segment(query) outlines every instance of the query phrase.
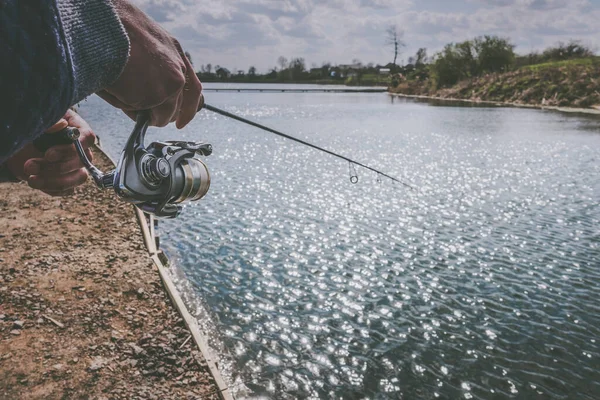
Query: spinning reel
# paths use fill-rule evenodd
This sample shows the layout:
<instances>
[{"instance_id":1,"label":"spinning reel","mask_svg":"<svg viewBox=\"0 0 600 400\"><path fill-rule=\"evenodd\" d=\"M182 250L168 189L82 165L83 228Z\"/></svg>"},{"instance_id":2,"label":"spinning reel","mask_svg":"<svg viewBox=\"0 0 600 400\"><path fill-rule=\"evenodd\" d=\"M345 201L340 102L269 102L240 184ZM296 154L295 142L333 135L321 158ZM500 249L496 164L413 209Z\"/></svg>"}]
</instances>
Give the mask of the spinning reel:
<instances>
[{"instance_id":1,"label":"spinning reel","mask_svg":"<svg viewBox=\"0 0 600 400\"><path fill-rule=\"evenodd\" d=\"M210 186L210 175L206 166L197 156L210 156L213 147L209 144L181 141L152 142L148 147L144 147L144 140L150 119L150 111L143 111L138 114L136 124L120 157L116 169L107 173L103 173L91 163L78 139L80 135L78 129L68 127L63 130L60 138L43 135L33 143L40 151L44 151L52 145L74 143L80 159L100 189L112 188L121 199L135 205L143 211L160 218L174 218L178 216L182 208L179 204L185 201L195 201L200 199L207 193ZM413 186L379 170L334 152L205 103L202 96L200 107L221 115L261 129L349 162L350 166L350 178L352 183L358 183L358 177L354 164L377 173L378 183L383 176L412 190L418 190Z\"/></svg>"},{"instance_id":2,"label":"spinning reel","mask_svg":"<svg viewBox=\"0 0 600 400\"><path fill-rule=\"evenodd\" d=\"M67 134L74 144L82 162L100 189L112 188L121 199L135 205L143 211L160 218L174 218L178 216L182 208L179 204L185 201L195 201L200 199L207 193L210 186L210 175L206 166L197 156L210 156L213 147L209 144L181 141L152 142L145 148L144 140L150 119L150 111L143 111L138 114L135 126L120 157L116 169L107 173L101 171L91 163L78 139L80 134L77 129L68 129Z\"/></svg>"}]
</instances>

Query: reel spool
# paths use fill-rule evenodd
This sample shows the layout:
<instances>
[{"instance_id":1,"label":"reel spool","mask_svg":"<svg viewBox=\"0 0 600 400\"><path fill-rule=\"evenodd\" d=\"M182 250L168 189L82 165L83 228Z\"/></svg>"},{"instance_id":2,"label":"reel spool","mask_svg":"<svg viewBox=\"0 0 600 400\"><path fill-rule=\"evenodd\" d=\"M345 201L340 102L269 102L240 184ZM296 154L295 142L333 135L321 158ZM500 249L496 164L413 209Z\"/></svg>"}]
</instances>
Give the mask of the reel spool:
<instances>
[{"instance_id":1,"label":"reel spool","mask_svg":"<svg viewBox=\"0 0 600 400\"><path fill-rule=\"evenodd\" d=\"M152 142L148 147L144 147L144 140L150 119L150 112L144 111L138 114L136 124L120 157L116 169L107 173L101 171L91 163L79 141L79 130L71 128L67 134L74 144L82 162L100 189L112 188L122 200L134 204L143 211L160 218L176 218L180 213L182 208L180 204L187 201L198 201L208 192L210 185L210 175L208 169L199 156L209 156L212 152L211 144L181 141Z\"/></svg>"}]
</instances>

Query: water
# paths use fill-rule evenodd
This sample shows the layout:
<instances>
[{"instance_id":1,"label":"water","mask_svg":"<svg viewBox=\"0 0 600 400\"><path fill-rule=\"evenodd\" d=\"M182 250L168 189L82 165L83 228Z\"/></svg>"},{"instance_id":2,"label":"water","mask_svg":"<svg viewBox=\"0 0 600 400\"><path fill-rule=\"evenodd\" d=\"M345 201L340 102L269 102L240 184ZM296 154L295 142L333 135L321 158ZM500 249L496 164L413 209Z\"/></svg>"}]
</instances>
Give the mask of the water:
<instances>
[{"instance_id":1,"label":"water","mask_svg":"<svg viewBox=\"0 0 600 400\"><path fill-rule=\"evenodd\" d=\"M370 164L421 187L415 194L358 167L359 184L351 185L347 163L208 112L202 113L182 132L170 127L155 131L148 137L205 140L215 147L207 161L213 177L211 190L203 201L187 206L180 220L161 224L161 240L208 312L234 371L255 394L273 398L483 398L600 399L600 289L600 119L527 109L472 107L445 107L391 99L385 94L326 94L208 93L208 102ZM81 110L113 155L121 149L132 124L96 99L89 100Z\"/></svg>"}]
</instances>

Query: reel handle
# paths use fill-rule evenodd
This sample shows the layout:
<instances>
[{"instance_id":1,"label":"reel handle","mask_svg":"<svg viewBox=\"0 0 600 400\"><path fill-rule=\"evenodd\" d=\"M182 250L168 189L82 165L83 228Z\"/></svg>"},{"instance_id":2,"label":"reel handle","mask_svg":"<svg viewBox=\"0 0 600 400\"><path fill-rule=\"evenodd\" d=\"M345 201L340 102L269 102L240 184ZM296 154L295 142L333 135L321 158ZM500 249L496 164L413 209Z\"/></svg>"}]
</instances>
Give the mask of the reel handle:
<instances>
[{"instance_id":1,"label":"reel handle","mask_svg":"<svg viewBox=\"0 0 600 400\"><path fill-rule=\"evenodd\" d=\"M71 142L74 144L79 157L84 166L96 184L100 189L111 188L113 187L114 177L114 171L107 174L104 173L92 164L88 158L79 140L80 132L77 128L72 128L68 130L67 135Z\"/></svg>"}]
</instances>

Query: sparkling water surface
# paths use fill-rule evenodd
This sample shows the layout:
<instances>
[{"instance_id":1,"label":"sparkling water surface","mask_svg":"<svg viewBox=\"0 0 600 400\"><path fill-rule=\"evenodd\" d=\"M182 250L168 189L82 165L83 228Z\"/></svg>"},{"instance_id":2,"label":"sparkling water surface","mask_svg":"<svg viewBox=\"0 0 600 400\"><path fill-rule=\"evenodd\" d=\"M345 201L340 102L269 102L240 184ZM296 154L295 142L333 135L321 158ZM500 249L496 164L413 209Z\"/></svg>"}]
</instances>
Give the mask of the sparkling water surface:
<instances>
[{"instance_id":1,"label":"sparkling water surface","mask_svg":"<svg viewBox=\"0 0 600 400\"><path fill-rule=\"evenodd\" d=\"M240 396L248 395L240 381L255 395L268 398L423 399L491 398L600 399L600 118L529 109L443 106L391 98L386 94L208 93L209 103L364 162L418 186L419 191L411 191L358 167L359 184L350 184L348 163L204 110L181 132L172 127L151 130L147 138L202 140L213 144L214 154L206 159L213 179L210 192L202 201L186 206L181 218L160 224L161 242L178 268L182 292L202 305L231 384ZM133 123L97 98L90 98L80 109L114 157L120 152Z\"/></svg>"}]
</instances>

